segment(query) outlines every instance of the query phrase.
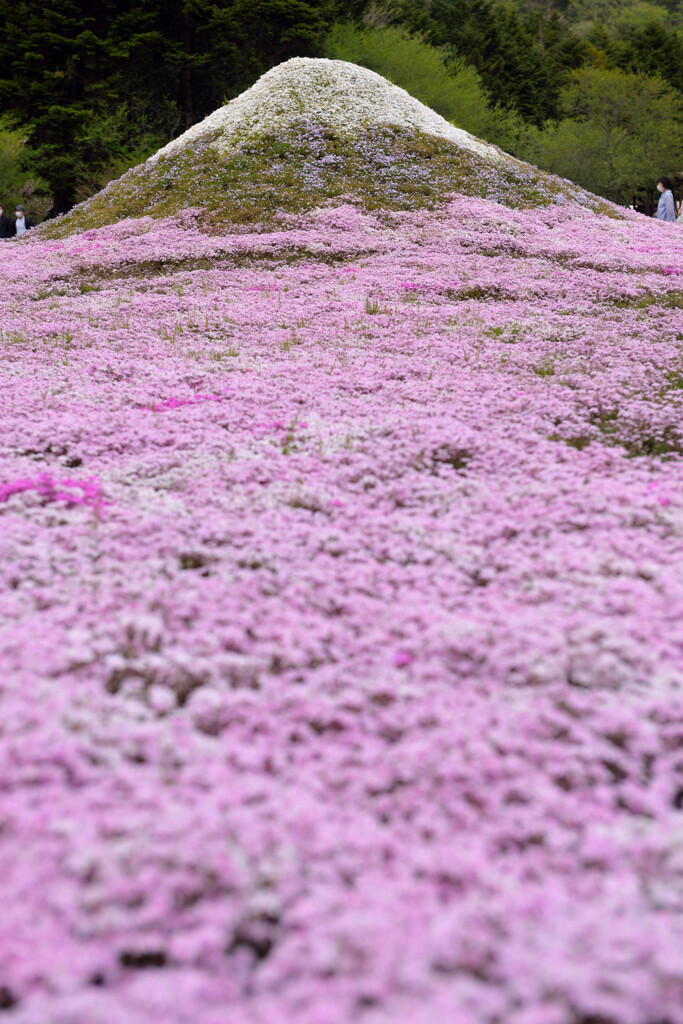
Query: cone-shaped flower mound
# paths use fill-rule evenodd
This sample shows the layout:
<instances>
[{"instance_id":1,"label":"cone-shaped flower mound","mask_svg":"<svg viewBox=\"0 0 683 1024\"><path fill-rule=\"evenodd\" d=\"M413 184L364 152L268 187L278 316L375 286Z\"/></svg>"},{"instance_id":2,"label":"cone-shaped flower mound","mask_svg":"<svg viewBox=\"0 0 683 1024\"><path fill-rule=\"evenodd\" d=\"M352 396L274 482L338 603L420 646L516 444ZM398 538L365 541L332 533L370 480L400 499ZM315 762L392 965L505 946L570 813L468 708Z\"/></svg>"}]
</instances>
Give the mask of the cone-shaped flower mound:
<instances>
[{"instance_id":1,"label":"cone-shaped flower mound","mask_svg":"<svg viewBox=\"0 0 683 1024\"><path fill-rule=\"evenodd\" d=\"M190 206L204 210L203 228L223 230L230 225L270 221L325 205L341 205L350 201L366 209L410 210L446 202L454 193L493 199L514 208L570 203L619 217L618 208L564 180L526 164L453 125L404 91L373 72L343 61L296 57L268 71L254 86L159 150L154 156L57 221L41 229L46 236L56 237L135 216L170 216Z\"/></svg>"},{"instance_id":2,"label":"cone-shaped flower mound","mask_svg":"<svg viewBox=\"0 0 683 1024\"><path fill-rule=\"evenodd\" d=\"M402 89L371 70L341 60L293 58L275 67L261 77L255 85L160 150L152 161L216 132L215 146L221 152L229 149L251 134L266 134L288 128L302 120L322 125L341 134L355 132L382 123L443 138L468 151L497 160L504 159L499 149L457 128Z\"/></svg>"}]
</instances>

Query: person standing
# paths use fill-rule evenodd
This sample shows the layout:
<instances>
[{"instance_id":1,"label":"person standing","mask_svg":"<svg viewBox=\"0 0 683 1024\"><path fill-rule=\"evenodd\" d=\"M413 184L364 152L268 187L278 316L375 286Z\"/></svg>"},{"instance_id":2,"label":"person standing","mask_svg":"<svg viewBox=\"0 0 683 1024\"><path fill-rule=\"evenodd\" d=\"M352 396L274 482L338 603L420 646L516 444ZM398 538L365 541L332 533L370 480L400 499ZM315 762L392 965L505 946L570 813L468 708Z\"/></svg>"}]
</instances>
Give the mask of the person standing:
<instances>
[{"instance_id":1,"label":"person standing","mask_svg":"<svg viewBox=\"0 0 683 1024\"><path fill-rule=\"evenodd\" d=\"M0 204L0 239L5 239L13 237L15 233L15 228L10 218L5 214L2 206Z\"/></svg>"},{"instance_id":2,"label":"person standing","mask_svg":"<svg viewBox=\"0 0 683 1024\"><path fill-rule=\"evenodd\" d=\"M656 214L657 219L669 222L675 222L676 218L675 204L673 190L673 186L669 178L665 176L661 176L657 181L657 189L661 193Z\"/></svg>"},{"instance_id":3,"label":"person standing","mask_svg":"<svg viewBox=\"0 0 683 1024\"><path fill-rule=\"evenodd\" d=\"M25 216L25 207L19 203L16 208L15 232L17 236L21 235L33 227L33 222Z\"/></svg>"}]
</instances>

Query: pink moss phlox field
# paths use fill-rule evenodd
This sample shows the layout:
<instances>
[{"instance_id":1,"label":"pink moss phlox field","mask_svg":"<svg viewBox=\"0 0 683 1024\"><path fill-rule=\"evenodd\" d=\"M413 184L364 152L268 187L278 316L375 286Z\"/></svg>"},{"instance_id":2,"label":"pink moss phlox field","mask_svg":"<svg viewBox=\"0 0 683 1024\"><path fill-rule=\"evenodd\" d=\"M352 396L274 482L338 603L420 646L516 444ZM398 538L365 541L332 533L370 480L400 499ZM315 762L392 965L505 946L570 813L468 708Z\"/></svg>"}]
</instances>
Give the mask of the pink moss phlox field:
<instances>
[{"instance_id":1,"label":"pink moss phlox field","mask_svg":"<svg viewBox=\"0 0 683 1024\"><path fill-rule=\"evenodd\" d=\"M0 781L0 1018L14 1024L519 1024L683 1024L683 291L683 230L636 217L613 221L573 207L515 211L484 200L457 198L441 211L369 216L350 205L227 236L201 234L197 210L168 221L129 221L53 244L36 235L0 246L3 280L0 517Z\"/></svg>"}]
</instances>

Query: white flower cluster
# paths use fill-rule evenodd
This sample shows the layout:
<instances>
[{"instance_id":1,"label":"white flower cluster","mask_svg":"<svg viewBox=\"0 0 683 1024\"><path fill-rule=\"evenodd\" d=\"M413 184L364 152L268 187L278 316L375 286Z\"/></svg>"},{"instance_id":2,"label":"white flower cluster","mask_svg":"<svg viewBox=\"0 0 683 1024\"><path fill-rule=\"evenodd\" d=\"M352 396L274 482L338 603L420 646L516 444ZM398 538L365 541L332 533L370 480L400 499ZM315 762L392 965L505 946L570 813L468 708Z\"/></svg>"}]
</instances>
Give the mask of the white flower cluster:
<instances>
[{"instance_id":1,"label":"white flower cluster","mask_svg":"<svg viewBox=\"0 0 683 1024\"><path fill-rule=\"evenodd\" d=\"M215 145L220 151L227 151L248 135L273 131L298 121L309 120L342 131L354 131L375 124L389 124L421 131L446 139L463 148L498 161L505 159L500 150L455 127L435 112L378 74L354 64L337 60L305 58L293 58L273 68L259 79L255 85L159 150L150 160L154 161L178 148L191 145L209 132L221 131Z\"/></svg>"}]
</instances>

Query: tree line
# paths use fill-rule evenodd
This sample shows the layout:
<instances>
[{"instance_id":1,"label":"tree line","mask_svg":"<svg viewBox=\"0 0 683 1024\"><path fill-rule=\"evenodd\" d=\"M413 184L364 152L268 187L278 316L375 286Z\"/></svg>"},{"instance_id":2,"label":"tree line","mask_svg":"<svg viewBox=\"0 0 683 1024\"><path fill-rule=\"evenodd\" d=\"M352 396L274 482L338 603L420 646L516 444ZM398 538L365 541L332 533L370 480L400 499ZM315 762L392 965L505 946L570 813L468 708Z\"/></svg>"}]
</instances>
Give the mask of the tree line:
<instances>
[{"instance_id":1,"label":"tree line","mask_svg":"<svg viewBox=\"0 0 683 1024\"><path fill-rule=\"evenodd\" d=\"M647 199L660 173L678 177L683 169L683 17L678 0L431 0L75 0L54 0L40 6L33 0L0 0L3 30L0 47L0 202L22 202L38 217L67 210L250 85L269 68L293 56L334 56L364 64L386 75L463 128L620 203Z\"/></svg>"}]
</instances>

